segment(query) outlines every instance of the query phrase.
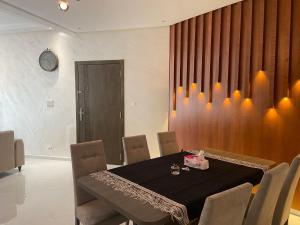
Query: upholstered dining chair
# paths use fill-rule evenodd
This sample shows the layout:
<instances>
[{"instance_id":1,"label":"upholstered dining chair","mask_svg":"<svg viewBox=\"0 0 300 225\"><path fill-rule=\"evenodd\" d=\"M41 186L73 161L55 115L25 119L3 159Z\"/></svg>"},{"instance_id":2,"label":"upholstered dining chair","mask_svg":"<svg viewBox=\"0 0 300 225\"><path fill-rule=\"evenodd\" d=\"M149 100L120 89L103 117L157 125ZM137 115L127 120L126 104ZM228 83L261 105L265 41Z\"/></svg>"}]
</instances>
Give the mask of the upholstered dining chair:
<instances>
[{"instance_id":1,"label":"upholstered dining chair","mask_svg":"<svg viewBox=\"0 0 300 225\"><path fill-rule=\"evenodd\" d=\"M300 155L298 155L293 161L291 165L287 176L285 180L277 202L273 219L273 221L272 225L288 225L288 221L291 207L296 188L299 180L300 174Z\"/></svg>"},{"instance_id":2,"label":"upholstered dining chair","mask_svg":"<svg viewBox=\"0 0 300 225\"><path fill-rule=\"evenodd\" d=\"M148 147L147 140L145 135L137 135L139 136L124 137L122 138L123 144L124 154L125 158L125 162L127 165L139 162L150 159L150 155Z\"/></svg>"},{"instance_id":3,"label":"upholstered dining chair","mask_svg":"<svg viewBox=\"0 0 300 225\"><path fill-rule=\"evenodd\" d=\"M242 225L244 217L249 201L251 194L252 188L252 184L246 182L245 184L238 186L220 193L207 197L198 225Z\"/></svg>"},{"instance_id":4,"label":"upholstered dining chair","mask_svg":"<svg viewBox=\"0 0 300 225\"><path fill-rule=\"evenodd\" d=\"M282 186L287 174L289 167L287 163L283 163L265 172L257 192L254 197L250 204L245 220L244 225L271 225L274 213L275 208Z\"/></svg>"},{"instance_id":5,"label":"upholstered dining chair","mask_svg":"<svg viewBox=\"0 0 300 225\"><path fill-rule=\"evenodd\" d=\"M103 143L102 141L93 141L89 142L71 145L71 157L73 173L74 188L75 204L75 225L79 225L80 223L84 225L113 225L120 224L128 221L115 211L108 206L104 201L97 199L79 187L77 184L78 178L89 175L91 173L107 169Z\"/></svg>"},{"instance_id":6,"label":"upholstered dining chair","mask_svg":"<svg viewBox=\"0 0 300 225\"><path fill-rule=\"evenodd\" d=\"M163 156L172 154L177 153L180 151L177 143L176 134L174 131L169 131L171 132L161 132L157 134L158 138L159 147L160 151L160 155Z\"/></svg>"}]
</instances>

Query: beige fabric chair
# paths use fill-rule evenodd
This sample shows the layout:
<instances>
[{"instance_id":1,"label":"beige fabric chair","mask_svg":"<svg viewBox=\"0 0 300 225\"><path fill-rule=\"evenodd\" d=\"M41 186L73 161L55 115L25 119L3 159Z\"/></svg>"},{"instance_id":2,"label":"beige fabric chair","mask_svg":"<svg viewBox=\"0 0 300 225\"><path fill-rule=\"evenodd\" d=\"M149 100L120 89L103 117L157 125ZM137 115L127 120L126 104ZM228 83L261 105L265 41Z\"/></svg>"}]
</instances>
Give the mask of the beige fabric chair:
<instances>
[{"instance_id":1,"label":"beige fabric chair","mask_svg":"<svg viewBox=\"0 0 300 225\"><path fill-rule=\"evenodd\" d=\"M124 137L122 138L123 144L124 153L125 157L125 162L127 165L139 162L150 159L150 155L147 143L146 136L144 135L138 135L140 136Z\"/></svg>"},{"instance_id":2,"label":"beige fabric chair","mask_svg":"<svg viewBox=\"0 0 300 225\"><path fill-rule=\"evenodd\" d=\"M84 143L71 145L71 155L73 174L74 187L75 205L75 224L79 225L81 221L82 225L100 225L98 224L113 225L120 224L127 221L127 220L115 211L110 208L104 201L98 200L93 196L88 193L82 189L77 185L77 180L81 177L89 175L91 173L107 169L103 143L102 141L95 141Z\"/></svg>"},{"instance_id":3,"label":"beige fabric chair","mask_svg":"<svg viewBox=\"0 0 300 225\"><path fill-rule=\"evenodd\" d=\"M21 171L21 167L25 164L24 155L24 145L22 140L20 139L14 139L14 132L12 131L2 131L0 134L0 172L2 172L18 167L19 171Z\"/></svg>"},{"instance_id":4,"label":"beige fabric chair","mask_svg":"<svg viewBox=\"0 0 300 225\"><path fill-rule=\"evenodd\" d=\"M298 155L293 161L291 165L287 176L278 199L273 220L273 225L282 225L286 224L287 225L288 223L289 216L292 203L295 192L300 176L300 155Z\"/></svg>"},{"instance_id":5,"label":"beige fabric chair","mask_svg":"<svg viewBox=\"0 0 300 225\"><path fill-rule=\"evenodd\" d=\"M179 147L177 143L176 137L176 133L172 131L170 132L162 132L157 134L158 136L159 150L160 148L160 155L163 156L173 154L180 152Z\"/></svg>"},{"instance_id":6,"label":"beige fabric chair","mask_svg":"<svg viewBox=\"0 0 300 225\"><path fill-rule=\"evenodd\" d=\"M241 185L236 187L214 195L210 196L206 199L205 204L200 217L199 225L242 225L246 209L249 202L250 197L252 189L252 185L248 183Z\"/></svg>"},{"instance_id":7,"label":"beige fabric chair","mask_svg":"<svg viewBox=\"0 0 300 225\"><path fill-rule=\"evenodd\" d=\"M287 173L289 167L287 163L283 163L267 171L264 175L258 190L253 199L250 205L248 212L246 216L244 225L271 225L277 200L278 200L279 194L281 190L283 183L286 177Z\"/></svg>"}]
</instances>

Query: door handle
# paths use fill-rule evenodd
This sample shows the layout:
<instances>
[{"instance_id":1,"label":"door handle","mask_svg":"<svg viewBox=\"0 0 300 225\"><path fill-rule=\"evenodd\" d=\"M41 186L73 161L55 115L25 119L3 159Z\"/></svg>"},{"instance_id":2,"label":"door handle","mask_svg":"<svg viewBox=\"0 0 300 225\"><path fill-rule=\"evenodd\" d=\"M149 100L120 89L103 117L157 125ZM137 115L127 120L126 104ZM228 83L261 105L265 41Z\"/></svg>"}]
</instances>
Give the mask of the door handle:
<instances>
[{"instance_id":1,"label":"door handle","mask_svg":"<svg viewBox=\"0 0 300 225\"><path fill-rule=\"evenodd\" d=\"M80 121L83 121L84 111L82 107L80 107L79 111L79 115Z\"/></svg>"}]
</instances>

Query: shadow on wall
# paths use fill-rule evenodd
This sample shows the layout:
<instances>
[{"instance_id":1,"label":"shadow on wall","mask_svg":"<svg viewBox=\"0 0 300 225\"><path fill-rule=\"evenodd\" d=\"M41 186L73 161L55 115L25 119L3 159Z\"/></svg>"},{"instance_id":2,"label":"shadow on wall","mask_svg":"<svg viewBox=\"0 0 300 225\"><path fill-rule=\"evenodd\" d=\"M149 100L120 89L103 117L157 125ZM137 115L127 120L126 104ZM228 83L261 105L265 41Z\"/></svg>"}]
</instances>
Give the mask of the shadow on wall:
<instances>
[{"instance_id":1,"label":"shadow on wall","mask_svg":"<svg viewBox=\"0 0 300 225\"><path fill-rule=\"evenodd\" d=\"M6 223L17 216L17 206L23 204L25 200L25 176L21 173L17 172L17 170L10 170L13 172L6 172L0 173L0 220L0 224ZM1 182L5 179L5 184L4 186L4 182Z\"/></svg>"}]
</instances>

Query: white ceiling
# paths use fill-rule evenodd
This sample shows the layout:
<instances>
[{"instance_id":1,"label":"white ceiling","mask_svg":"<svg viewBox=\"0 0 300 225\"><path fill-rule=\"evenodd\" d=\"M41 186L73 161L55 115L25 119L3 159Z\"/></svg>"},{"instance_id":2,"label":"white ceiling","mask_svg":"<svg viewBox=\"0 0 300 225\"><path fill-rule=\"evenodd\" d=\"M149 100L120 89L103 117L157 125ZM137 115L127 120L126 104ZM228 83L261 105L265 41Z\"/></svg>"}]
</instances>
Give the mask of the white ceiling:
<instances>
[{"instance_id":1,"label":"white ceiling","mask_svg":"<svg viewBox=\"0 0 300 225\"><path fill-rule=\"evenodd\" d=\"M48 28L43 25L36 22L17 15L7 11L0 8L0 33L6 33L25 32L41 30L45 30Z\"/></svg>"},{"instance_id":2,"label":"white ceiling","mask_svg":"<svg viewBox=\"0 0 300 225\"><path fill-rule=\"evenodd\" d=\"M34 26L35 22L42 23L46 27L51 26L73 32L87 32L109 30L129 29L140 28L164 26L169 25L206 12L240 1L241 0L82 0L78 1L74 0L70 0L70 7L69 11L65 12L60 11L57 6L57 0L0 0L0 26L13 27L14 24L11 25L11 20L8 15L6 19L1 17L1 5L7 5L7 11L14 11L15 15L19 11L20 15L24 16L24 26ZM15 26L20 25L20 21L17 16L13 16L16 21ZM31 23L25 20L25 17L30 18Z\"/></svg>"}]
</instances>

